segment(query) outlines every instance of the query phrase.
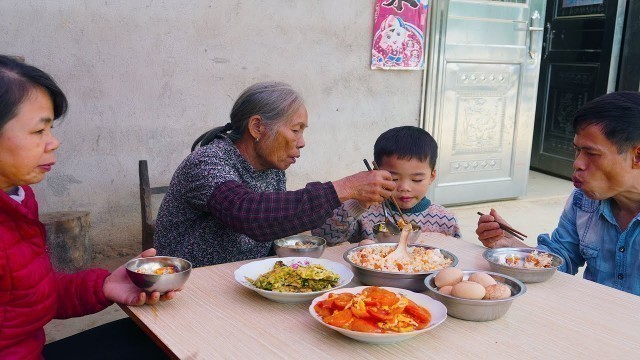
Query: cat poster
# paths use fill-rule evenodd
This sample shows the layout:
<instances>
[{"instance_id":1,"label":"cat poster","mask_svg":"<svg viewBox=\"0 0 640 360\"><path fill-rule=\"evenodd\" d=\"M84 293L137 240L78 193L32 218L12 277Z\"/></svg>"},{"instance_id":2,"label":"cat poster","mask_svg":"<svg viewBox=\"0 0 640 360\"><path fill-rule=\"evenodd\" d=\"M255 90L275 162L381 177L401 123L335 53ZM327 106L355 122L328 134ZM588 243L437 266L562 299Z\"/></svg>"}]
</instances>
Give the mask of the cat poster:
<instances>
[{"instance_id":1,"label":"cat poster","mask_svg":"<svg viewBox=\"0 0 640 360\"><path fill-rule=\"evenodd\" d=\"M425 30L427 29L428 0L377 0L375 9L371 69L418 70L424 69L426 52Z\"/></svg>"}]
</instances>

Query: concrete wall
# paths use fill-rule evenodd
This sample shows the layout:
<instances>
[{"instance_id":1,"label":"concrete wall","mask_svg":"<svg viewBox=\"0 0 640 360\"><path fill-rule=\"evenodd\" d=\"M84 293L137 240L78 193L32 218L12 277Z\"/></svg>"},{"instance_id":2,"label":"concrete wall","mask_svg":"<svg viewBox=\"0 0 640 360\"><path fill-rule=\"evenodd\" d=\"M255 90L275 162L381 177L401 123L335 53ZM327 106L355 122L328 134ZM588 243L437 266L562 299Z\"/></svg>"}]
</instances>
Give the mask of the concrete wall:
<instances>
[{"instance_id":1,"label":"concrete wall","mask_svg":"<svg viewBox=\"0 0 640 360\"><path fill-rule=\"evenodd\" d=\"M62 142L56 165L43 183L34 186L42 211L86 210L91 212L92 232L96 250L113 249L126 253L137 251L140 243L140 218L137 163L139 159L149 159L151 185L168 183L174 170L187 154L194 139L209 128L226 123L233 101L243 89L254 82L273 79L289 82L305 96L310 117L305 149L299 162L287 171L290 190L299 188L309 181L329 181L363 170L362 158L372 158L372 147L376 137L387 128L402 125L417 125L419 120L422 71L373 71L369 68L373 22L374 0L220 0L76 1L2 0L0 4L0 53L25 56L26 61L47 71L57 80L70 100L70 112L54 131Z\"/></svg>"}]
</instances>

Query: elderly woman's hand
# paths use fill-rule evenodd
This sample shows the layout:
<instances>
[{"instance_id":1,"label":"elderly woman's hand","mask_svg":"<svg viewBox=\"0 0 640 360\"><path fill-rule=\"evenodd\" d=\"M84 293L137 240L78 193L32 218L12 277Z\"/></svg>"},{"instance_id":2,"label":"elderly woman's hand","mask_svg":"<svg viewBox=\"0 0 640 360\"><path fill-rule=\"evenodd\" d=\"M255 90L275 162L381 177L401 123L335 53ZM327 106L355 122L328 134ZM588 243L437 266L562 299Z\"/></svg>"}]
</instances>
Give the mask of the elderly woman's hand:
<instances>
[{"instance_id":1,"label":"elderly woman's hand","mask_svg":"<svg viewBox=\"0 0 640 360\"><path fill-rule=\"evenodd\" d=\"M363 171L333 182L334 187L341 202L351 199L357 200L363 205L369 205L375 203L379 203L390 196L397 185L393 180L391 175L388 171L382 170L374 170L372 171Z\"/></svg>"},{"instance_id":2,"label":"elderly woman's hand","mask_svg":"<svg viewBox=\"0 0 640 360\"><path fill-rule=\"evenodd\" d=\"M175 291L166 292L163 296L158 292L147 294L131 282L126 272L125 265L122 265L106 278L103 287L103 291L106 298L114 302L127 305L140 305L147 304L152 305L159 302L173 299L175 295ZM145 250L138 257L146 257L155 256L156 250L153 248Z\"/></svg>"}]
</instances>

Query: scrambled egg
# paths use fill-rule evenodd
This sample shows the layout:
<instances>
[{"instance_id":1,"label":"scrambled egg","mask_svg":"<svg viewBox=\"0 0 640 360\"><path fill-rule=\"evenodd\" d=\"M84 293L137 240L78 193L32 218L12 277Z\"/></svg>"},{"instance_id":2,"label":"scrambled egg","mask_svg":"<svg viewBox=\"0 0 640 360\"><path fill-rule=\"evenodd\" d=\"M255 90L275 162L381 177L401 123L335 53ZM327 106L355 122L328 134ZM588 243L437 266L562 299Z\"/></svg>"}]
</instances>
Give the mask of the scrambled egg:
<instances>
[{"instance_id":1,"label":"scrambled egg","mask_svg":"<svg viewBox=\"0 0 640 360\"><path fill-rule=\"evenodd\" d=\"M296 293L317 291L329 289L337 285L339 278L337 274L328 270L322 266L313 264L307 265L297 265L287 266L281 261L277 261L274 265L273 269L266 273L261 275L255 280L247 278L250 283L260 289L281 292L294 292Z\"/></svg>"}]
</instances>

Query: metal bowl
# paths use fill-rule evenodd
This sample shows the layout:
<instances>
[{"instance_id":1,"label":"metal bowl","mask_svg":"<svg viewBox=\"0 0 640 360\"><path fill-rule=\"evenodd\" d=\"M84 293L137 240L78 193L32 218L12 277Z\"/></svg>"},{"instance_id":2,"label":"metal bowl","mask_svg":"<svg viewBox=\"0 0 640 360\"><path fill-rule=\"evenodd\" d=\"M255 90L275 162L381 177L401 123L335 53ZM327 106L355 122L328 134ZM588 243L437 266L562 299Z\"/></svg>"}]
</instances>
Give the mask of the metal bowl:
<instances>
[{"instance_id":1,"label":"metal bowl","mask_svg":"<svg viewBox=\"0 0 640 360\"><path fill-rule=\"evenodd\" d=\"M400 239L400 232L394 232L387 228L386 223L376 223L373 227L374 236L377 241L381 243L398 243ZM420 236L422 232L422 228L418 225L414 223L411 223L412 227L412 231L409 235L408 242L410 244L414 244Z\"/></svg>"},{"instance_id":2,"label":"metal bowl","mask_svg":"<svg viewBox=\"0 0 640 360\"><path fill-rule=\"evenodd\" d=\"M280 257L306 257L319 258L324 252L326 245L326 240L320 237L309 235L299 234L280 239L274 241L274 247L276 254Z\"/></svg>"},{"instance_id":3,"label":"metal bowl","mask_svg":"<svg viewBox=\"0 0 640 360\"><path fill-rule=\"evenodd\" d=\"M506 284L511 290L511 297L506 299L494 300L476 300L460 298L440 293L435 284L434 278L437 273L434 273L427 276L424 281L427 289L426 294L436 300L440 301L446 306L448 315L464 320L477 321L488 321L497 319L504 315L508 310L515 299L523 295L526 291L526 285L520 281L512 277L493 272L481 271L488 274L496 280L496 282ZM465 270L463 273L463 280L467 280L470 274L480 271L472 270Z\"/></svg>"},{"instance_id":4,"label":"metal bowl","mask_svg":"<svg viewBox=\"0 0 640 360\"><path fill-rule=\"evenodd\" d=\"M540 251L534 248L497 248L484 250L483 258L488 262L492 271L498 272L515 278L526 283L534 283L546 281L550 278L563 263L562 258L555 254L544 251ZM517 267L506 265L505 258L511 255L516 255L523 258L535 251L551 255L552 259L552 268L531 268Z\"/></svg>"},{"instance_id":5,"label":"metal bowl","mask_svg":"<svg viewBox=\"0 0 640 360\"><path fill-rule=\"evenodd\" d=\"M439 270L435 270L423 272L413 272L415 273L386 271L370 269L355 264L348 258L351 254L367 247L388 247L394 245L384 244L371 244L369 245L358 246L346 251L343 255L344 260L350 265L353 272L362 284L374 286L383 286L407 289L416 292L422 292L426 290L424 282L425 277L430 274ZM452 253L445 250L425 245L412 245L416 247L421 247L429 249L438 249L444 257L452 260L451 267L456 266L458 262L458 258Z\"/></svg>"},{"instance_id":6,"label":"metal bowl","mask_svg":"<svg viewBox=\"0 0 640 360\"><path fill-rule=\"evenodd\" d=\"M186 282L190 275L192 264L188 261L177 257L161 256L138 258L128 261L125 266L126 270L129 277L134 284L146 292L152 292L157 291L163 293L181 288ZM156 269L171 266L177 271L175 273L158 275L153 273Z\"/></svg>"}]
</instances>

